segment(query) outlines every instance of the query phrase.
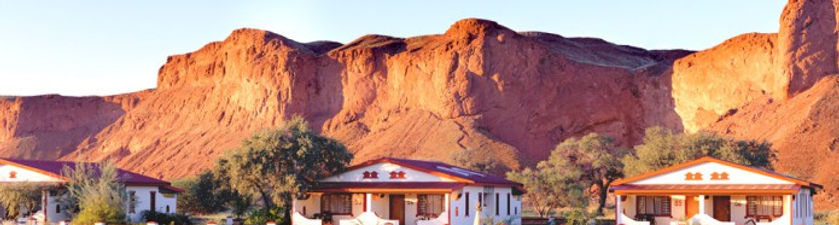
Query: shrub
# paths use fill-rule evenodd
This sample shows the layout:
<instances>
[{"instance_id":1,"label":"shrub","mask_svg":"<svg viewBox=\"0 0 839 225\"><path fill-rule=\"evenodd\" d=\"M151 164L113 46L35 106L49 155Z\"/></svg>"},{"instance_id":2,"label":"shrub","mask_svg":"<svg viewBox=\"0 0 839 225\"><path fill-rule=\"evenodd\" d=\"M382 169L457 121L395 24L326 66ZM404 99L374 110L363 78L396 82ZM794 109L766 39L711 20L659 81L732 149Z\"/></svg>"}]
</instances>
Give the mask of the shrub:
<instances>
[{"instance_id":1,"label":"shrub","mask_svg":"<svg viewBox=\"0 0 839 225\"><path fill-rule=\"evenodd\" d=\"M142 218L146 221L154 221L159 224L166 225L166 224L173 225L192 225L192 222L186 214L177 213L173 214L167 213L161 213L154 211L146 210L142 212Z\"/></svg>"},{"instance_id":2,"label":"shrub","mask_svg":"<svg viewBox=\"0 0 839 225\"><path fill-rule=\"evenodd\" d=\"M185 190L185 192L178 195L179 208L184 212L200 214L206 214L218 212L225 210L224 205L230 194L224 190L214 177L213 172L203 172L194 177L178 180L173 182L173 186L181 188Z\"/></svg>"},{"instance_id":3,"label":"shrub","mask_svg":"<svg viewBox=\"0 0 839 225\"><path fill-rule=\"evenodd\" d=\"M247 213L244 223L246 225L262 225L267 224L265 223L269 221L273 221L279 224L284 224L285 218L285 209L277 207L269 208L263 209L253 210Z\"/></svg>"},{"instance_id":4,"label":"shrub","mask_svg":"<svg viewBox=\"0 0 839 225\"><path fill-rule=\"evenodd\" d=\"M566 221L566 225L587 225L592 222L593 222L594 216L583 209L577 208L575 208L571 210L564 213L563 217Z\"/></svg>"},{"instance_id":5,"label":"shrub","mask_svg":"<svg viewBox=\"0 0 839 225\"><path fill-rule=\"evenodd\" d=\"M6 213L5 218L10 219L15 219L20 213L21 205L28 210L26 211L33 212L40 205L41 195L41 187L37 185L24 182L19 184L5 184L0 187L0 208L6 208Z\"/></svg>"},{"instance_id":6,"label":"shrub","mask_svg":"<svg viewBox=\"0 0 839 225\"><path fill-rule=\"evenodd\" d=\"M70 179L67 185L67 193L62 197L62 201L67 205L75 206L80 210L78 214L74 216L72 224L93 224L101 221L111 224L123 224L126 220L125 214L127 205L125 203L129 197L123 184L118 180L117 169L112 162L107 161L99 164L78 163L74 168L65 167L61 173Z\"/></svg>"},{"instance_id":7,"label":"shrub","mask_svg":"<svg viewBox=\"0 0 839 225\"><path fill-rule=\"evenodd\" d=\"M815 221L814 224L817 225L835 225L839 224L839 210L835 210L831 211L824 211L816 212L814 216Z\"/></svg>"}]
</instances>

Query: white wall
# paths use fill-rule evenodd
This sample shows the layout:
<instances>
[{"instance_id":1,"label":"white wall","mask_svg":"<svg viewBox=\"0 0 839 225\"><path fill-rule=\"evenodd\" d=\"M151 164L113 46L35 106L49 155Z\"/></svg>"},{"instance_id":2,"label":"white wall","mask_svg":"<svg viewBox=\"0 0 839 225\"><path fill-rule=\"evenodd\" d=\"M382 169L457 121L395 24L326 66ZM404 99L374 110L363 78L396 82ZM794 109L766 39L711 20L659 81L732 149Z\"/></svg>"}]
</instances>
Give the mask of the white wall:
<instances>
[{"instance_id":1,"label":"white wall","mask_svg":"<svg viewBox=\"0 0 839 225\"><path fill-rule=\"evenodd\" d=\"M432 175L427 173L390 163L383 162L352 170L320 180L323 182L454 182L454 180L448 178ZM390 171L401 171L405 172L405 179L390 179ZM372 172L374 171L378 172L378 179L364 179L362 174L366 171Z\"/></svg>"},{"instance_id":2,"label":"white wall","mask_svg":"<svg viewBox=\"0 0 839 225\"><path fill-rule=\"evenodd\" d=\"M731 212L731 216L732 222L735 222L735 224L744 224L746 221L745 217L746 215L746 211L747 203L745 195L735 195L731 197L731 206L730 204Z\"/></svg>"},{"instance_id":3,"label":"white wall","mask_svg":"<svg viewBox=\"0 0 839 225\"><path fill-rule=\"evenodd\" d=\"M814 224L813 201L811 194L809 189L803 188L795 195L794 201L793 199L792 203L792 207L791 211L793 212L793 224L799 224L810 225Z\"/></svg>"},{"instance_id":4,"label":"white wall","mask_svg":"<svg viewBox=\"0 0 839 225\"><path fill-rule=\"evenodd\" d=\"M472 224L476 216L476 206L478 203L478 194L486 191L490 191L488 196L490 196L489 201L485 200L485 206L482 212L482 218L488 217L492 218L496 221L512 218L514 219L513 224L521 224L521 196L511 195L510 213L509 217L506 212L506 197L507 193L511 193L512 189L508 187L498 187L489 189L479 186L467 186L462 189L450 194L450 212L451 224ZM499 216L495 217L495 203L494 205L495 192L498 192L501 201L499 205L500 209ZM469 194L469 209L465 208L466 195L467 191ZM465 215L466 210L469 210L469 216ZM457 198L459 192L462 197Z\"/></svg>"},{"instance_id":5,"label":"white wall","mask_svg":"<svg viewBox=\"0 0 839 225\"><path fill-rule=\"evenodd\" d=\"M300 212L304 217L312 218L315 214L320 212L321 206L321 200L322 194L313 194L307 199L303 200L295 199L293 204L295 212ZM305 207L305 212L303 211Z\"/></svg>"},{"instance_id":6,"label":"white wall","mask_svg":"<svg viewBox=\"0 0 839 225\"><path fill-rule=\"evenodd\" d=\"M177 213L177 207L176 203L177 199L177 194L163 194L158 186L127 186L126 188L128 192L135 191L135 211L133 212L127 211L128 217L131 222L144 222L142 218L142 211L150 210L151 192L155 191L155 211L165 213L168 205L169 209L169 213ZM126 210L130 209L130 206L127 206ZM166 197L165 195L169 195L171 197Z\"/></svg>"},{"instance_id":7,"label":"white wall","mask_svg":"<svg viewBox=\"0 0 839 225\"><path fill-rule=\"evenodd\" d=\"M389 194L387 194L373 193L371 206L372 207L372 211L382 218L390 218L390 209Z\"/></svg>"},{"instance_id":8,"label":"white wall","mask_svg":"<svg viewBox=\"0 0 839 225\"><path fill-rule=\"evenodd\" d=\"M63 180L37 172L22 168L17 166L4 164L0 164L0 182L23 182L27 181L34 182L62 182ZM16 173L16 178L10 178L11 171Z\"/></svg>"},{"instance_id":9,"label":"white wall","mask_svg":"<svg viewBox=\"0 0 839 225\"><path fill-rule=\"evenodd\" d=\"M58 200L58 196L53 196L52 193L48 193L47 200L47 208L46 206L47 213L47 219L49 223L56 223L66 219L70 219L71 215L67 213L63 206L59 206L61 205ZM56 213L56 208L57 206L61 207L59 213Z\"/></svg>"},{"instance_id":10,"label":"white wall","mask_svg":"<svg viewBox=\"0 0 839 225\"><path fill-rule=\"evenodd\" d=\"M706 162L678 170L644 179L633 182L630 184L793 184L792 182L744 170L713 162ZM728 173L728 180L711 180L711 174L714 172L720 173L724 172ZM702 175L702 180L686 180L685 173L693 173L700 172Z\"/></svg>"}]
</instances>

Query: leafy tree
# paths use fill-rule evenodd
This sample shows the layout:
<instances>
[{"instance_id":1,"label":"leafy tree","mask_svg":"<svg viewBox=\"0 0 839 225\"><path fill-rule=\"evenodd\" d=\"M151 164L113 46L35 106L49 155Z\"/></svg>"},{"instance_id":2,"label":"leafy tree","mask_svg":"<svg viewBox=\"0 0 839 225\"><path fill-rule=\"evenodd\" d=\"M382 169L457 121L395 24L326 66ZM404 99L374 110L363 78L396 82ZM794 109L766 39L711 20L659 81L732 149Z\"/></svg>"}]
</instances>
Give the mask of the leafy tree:
<instances>
[{"instance_id":1,"label":"leafy tree","mask_svg":"<svg viewBox=\"0 0 839 225\"><path fill-rule=\"evenodd\" d=\"M524 196L540 217L546 217L550 215L553 210L562 207L584 207L588 202L585 193L586 187L591 186L583 178L583 171L573 166L566 160L559 159L563 156L557 154L552 154L548 159L537 164L536 169L526 168L519 172L512 171L507 173L507 179L523 184L527 192Z\"/></svg>"},{"instance_id":2,"label":"leafy tree","mask_svg":"<svg viewBox=\"0 0 839 225\"><path fill-rule=\"evenodd\" d=\"M229 189L225 188L212 172L208 171L204 171L193 177L183 179L173 182L173 186L181 188L186 191L178 195L179 209L185 212L204 214L213 213L225 210L225 204L231 197L232 193Z\"/></svg>"},{"instance_id":3,"label":"leafy tree","mask_svg":"<svg viewBox=\"0 0 839 225\"><path fill-rule=\"evenodd\" d=\"M453 164L467 169L479 172L492 174L504 168L494 155L486 152L471 148L460 151L453 151L450 156L450 158Z\"/></svg>"},{"instance_id":4,"label":"leafy tree","mask_svg":"<svg viewBox=\"0 0 839 225\"><path fill-rule=\"evenodd\" d=\"M621 161L622 156L626 154L626 150L616 146L613 138L595 133L591 133L579 139L575 138L567 139L558 145L553 151L549 160L561 162L556 164L568 165L582 171L581 181L595 191L598 201L597 214L602 216L608 193L608 188L611 183L619 178L623 177L623 164Z\"/></svg>"},{"instance_id":5,"label":"leafy tree","mask_svg":"<svg viewBox=\"0 0 839 225\"><path fill-rule=\"evenodd\" d=\"M344 169L353 157L343 145L336 141L316 134L309 129L307 122L300 117L296 116L278 129L268 131L258 132L251 137L244 140L241 147L218 161L216 172L228 181L232 189L246 196L254 196L261 199L264 209L290 206L292 197L303 197L309 189L321 179L331 174Z\"/></svg>"},{"instance_id":6,"label":"leafy tree","mask_svg":"<svg viewBox=\"0 0 839 225\"><path fill-rule=\"evenodd\" d=\"M46 188L33 183L23 182L25 183L3 184L0 188L0 207L6 210L5 218L9 219L13 219L20 215L20 211L21 207L25 208L29 212L34 212L39 207L43 188Z\"/></svg>"},{"instance_id":7,"label":"leafy tree","mask_svg":"<svg viewBox=\"0 0 839 225\"><path fill-rule=\"evenodd\" d=\"M92 224L96 222L103 221L110 224L122 224L126 222L125 214L127 205L125 204L129 198L124 185L119 180L116 165L110 161L106 161L98 164L82 163L76 164L75 168L65 167L61 173L70 179L66 185L67 192L62 199L65 203L77 206L80 211L73 219L73 224Z\"/></svg>"},{"instance_id":8,"label":"leafy tree","mask_svg":"<svg viewBox=\"0 0 839 225\"><path fill-rule=\"evenodd\" d=\"M625 155L622 160L624 164L624 172L630 176L671 166L705 156L709 156L749 166L771 169L771 162L776 158L769 142L750 140L736 140L705 132L699 132L692 134L675 133L660 126L646 129L642 144L635 146L635 155Z\"/></svg>"}]
</instances>

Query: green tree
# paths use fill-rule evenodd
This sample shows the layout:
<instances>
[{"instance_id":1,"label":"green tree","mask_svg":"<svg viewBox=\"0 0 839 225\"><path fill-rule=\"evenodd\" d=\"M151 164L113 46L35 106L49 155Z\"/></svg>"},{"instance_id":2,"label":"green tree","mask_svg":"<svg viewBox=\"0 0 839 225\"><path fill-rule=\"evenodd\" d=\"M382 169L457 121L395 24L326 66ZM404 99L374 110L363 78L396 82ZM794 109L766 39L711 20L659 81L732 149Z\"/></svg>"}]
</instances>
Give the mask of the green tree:
<instances>
[{"instance_id":1,"label":"green tree","mask_svg":"<svg viewBox=\"0 0 839 225\"><path fill-rule=\"evenodd\" d=\"M593 191L598 202L596 213L602 216L608 193L608 188L611 183L619 178L623 177L623 164L621 161L622 156L626 154L627 150L617 147L613 138L595 133L591 133L579 139L574 138L567 139L561 143L552 151L550 160L561 162L555 164L568 165L582 171L582 183L590 185L589 189Z\"/></svg>"},{"instance_id":2,"label":"green tree","mask_svg":"<svg viewBox=\"0 0 839 225\"><path fill-rule=\"evenodd\" d=\"M750 140L736 140L701 131L693 134L686 134L676 133L661 127L647 128L642 144L635 146L635 154L623 156L624 172L628 175L635 175L671 166L705 156L709 156L749 166L771 169L771 162L776 158L769 142Z\"/></svg>"},{"instance_id":3,"label":"green tree","mask_svg":"<svg viewBox=\"0 0 839 225\"><path fill-rule=\"evenodd\" d=\"M317 135L309 129L307 122L300 117L296 116L278 129L274 130L259 132L244 140L241 147L218 161L216 172L229 181L231 189L248 196L254 196L261 199L264 209L271 209L277 207L288 207L293 197L303 197L309 189L321 179L329 175L342 170L348 165L353 156L342 144L332 139Z\"/></svg>"},{"instance_id":4,"label":"green tree","mask_svg":"<svg viewBox=\"0 0 839 225\"><path fill-rule=\"evenodd\" d=\"M44 187L33 183L23 182L24 183L4 184L0 187L0 208L6 209L6 213L5 218L9 219L13 219L20 215L20 211L21 207L25 208L29 212L34 212L36 208L40 205L42 190L48 187Z\"/></svg>"},{"instance_id":5,"label":"green tree","mask_svg":"<svg viewBox=\"0 0 839 225\"><path fill-rule=\"evenodd\" d=\"M72 224L92 224L96 222L103 221L110 224L122 224L126 222L125 213L129 197L123 184L118 180L118 170L113 162L109 161L96 164L86 163L77 163L74 168L66 167L62 169L62 174L70 179L66 185L67 192L61 200L69 205L74 205L81 211L73 217Z\"/></svg>"},{"instance_id":6,"label":"green tree","mask_svg":"<svg viewBox=\"0 0 839 225\"><path fill-rule=\"evenodd\" d=\"M497 159L494 155L487 152L469 148L464 150L454 151L449 155L450 159L454 165L462 167L471 170L479 172L492 174L499 171L503 169L503 166Z\"/></svg>"},{"instance_id":7,"label":"green tree","mask_svg":"<svg viewBox=\"0 0 839 225\"><path fill-rule=\"evenodd\" d=\"M548 160L542 161L537 164L536 169L526 168L524 170L517 172L512 171L507 173L507 179L522 183L527 191L524 195L527 201L540 217L546 217L550 215L554 209L565 207L583 207L587 205L588 199L585 193L586 188L590 186L583 178L584 175L582 170L573 166L566 160L561 159L561 155L552 153Z\"/></svg>"},{"instance_id":8,"label":"green tree","mask_svg":"<svg viewBox=\"0 0 839 225\"><path fill-rule=\"evenodd\" d=\"M225 204L231 196L230 190L224 187L212 172L208 171L204 171L193 177L178 180L173 182L173 186L181 188L186 191L178 195L179 210L190 213L203 214L213 213L225 210Z\"/></svg>"}]
</instances>

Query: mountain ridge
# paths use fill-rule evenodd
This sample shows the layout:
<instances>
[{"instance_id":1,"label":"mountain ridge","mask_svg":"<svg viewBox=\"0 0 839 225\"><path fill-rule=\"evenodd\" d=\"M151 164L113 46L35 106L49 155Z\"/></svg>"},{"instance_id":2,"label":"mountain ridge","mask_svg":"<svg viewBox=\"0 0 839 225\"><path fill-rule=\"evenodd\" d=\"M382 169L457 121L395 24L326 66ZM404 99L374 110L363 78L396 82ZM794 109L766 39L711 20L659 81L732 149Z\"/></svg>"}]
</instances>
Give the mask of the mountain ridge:
<instances>
[{"instance_id":1,"label":"mountain ridge","mask_svg":"<svg viewBox=\"0 0 839 225\"><path fill-rule=\"evenodd\" d=\"M356 156L356 161L385 156L446 160L452 152L478 148L501 161L505 168L518 169L544 159L559 141L597 131L614 137L621 146L638 144L646 127L661 126L677 131L708 130L733 137L770 139L782 143L804 130L788 129L768 137L753 132L741 122L761 123L780 117L798 116L801 112L786 110L768 116L760 113L777 105L809 102L815 109L829 109L836 102L811 100L832 95L830 81L813 82L815 92L805 85L817 76L832 78L818 73L788 72L783 63L801 60L781 49L779 34L745 34L730 39L713 48L697 52L682 50L646 50L593 38L567 38L560 35L538 32L516 32L493 21L472 18L457 21L443 33L403 38L369 34L345 44L328 41L302 43L268 31L249 28L237 29L222 41L211 42L193 52L169 56L159 70L157 89L104 97L73 97L51 96L0 98L0 156L9 157L95 161L114 158L119 166L156 177L175 178L191 175L207 168L252 132L278 126L296 114L309 120L314 130L344 143ZM821 122L819 140L804 145L825 156L837 155L818 146L830 136L834 122L822 115L802 117ZM800 169L791 164L794 145L781 144L780 171L803 173L831 167L827 165ZM839 183L823 175L807 177L826 184L829 194L819 196L820 204L832 203ZM803 92L817 97L799 97ZM784 35L797 35L794 30Z\"/></svg>"}]
</instances>

